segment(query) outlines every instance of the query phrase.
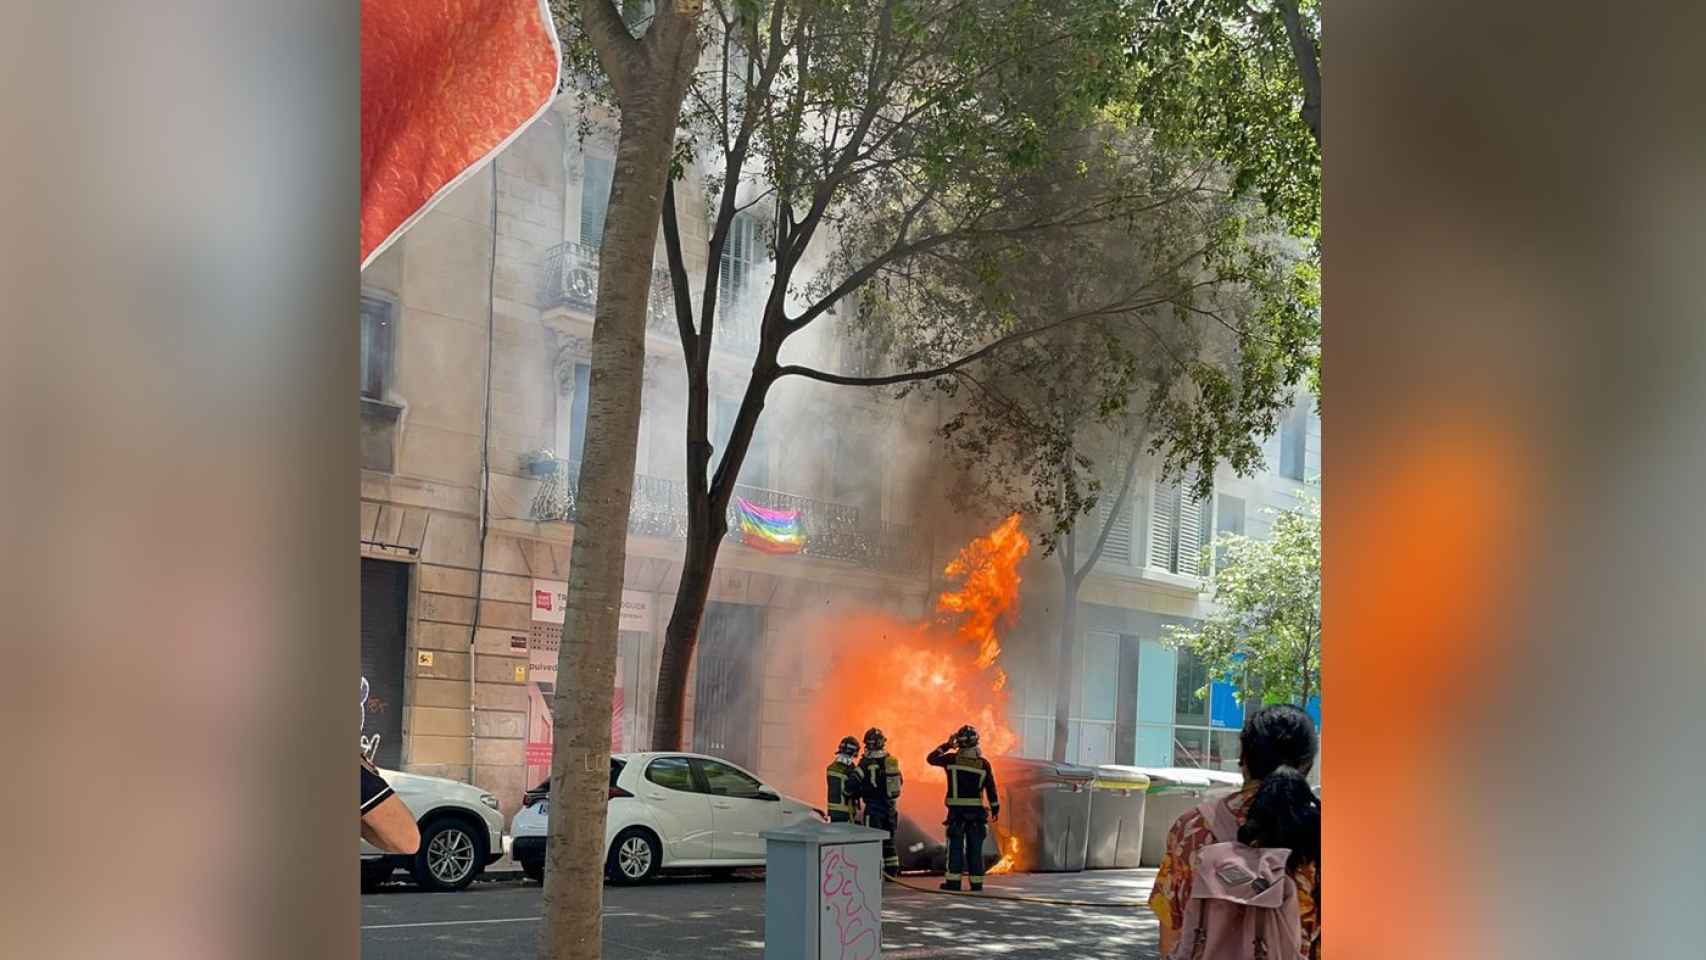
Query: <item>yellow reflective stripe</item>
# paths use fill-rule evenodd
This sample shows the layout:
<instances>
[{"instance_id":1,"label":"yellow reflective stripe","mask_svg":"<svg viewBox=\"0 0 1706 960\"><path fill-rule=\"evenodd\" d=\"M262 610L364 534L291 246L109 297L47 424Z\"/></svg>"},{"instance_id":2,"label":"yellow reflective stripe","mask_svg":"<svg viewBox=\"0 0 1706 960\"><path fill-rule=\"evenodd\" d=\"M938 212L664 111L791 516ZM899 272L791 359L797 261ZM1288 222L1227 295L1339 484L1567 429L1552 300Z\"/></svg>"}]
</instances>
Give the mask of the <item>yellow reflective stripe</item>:
<instances>
[{"instance_id":1,"label":"yellow reflective stripe","mask_svg":"<svg viewBox=\"0 0 1706 960\"><path fill-rule=\"evenodd\" d=\"M979 807L983 806L983 802L981 798L972 798L966 799L954 797L947 800L947 805L952 806L960 806Z\"/></svg>"},{"instance_id":2,"label":"yellow reflective stripe","mask_svg":"<svg viewBox=\"0 0 1706 960\"><path fill-rule=\"evenodd\" d=\"M852 806L845 804L831 803L827 805L829 812L839 812L852 813Z\"/></svg>"},{"instance_id":3,"label":"yellow reflective stripe","mask_svg":"<svg viewBox=\"0 0 1706 960\"><path fill-rule=\"evenodd\" d=\"M955 882L961 879L961 875L958 873L949 872L945 874L945 879L950 882Z\"/></svg>"}]
</instances>

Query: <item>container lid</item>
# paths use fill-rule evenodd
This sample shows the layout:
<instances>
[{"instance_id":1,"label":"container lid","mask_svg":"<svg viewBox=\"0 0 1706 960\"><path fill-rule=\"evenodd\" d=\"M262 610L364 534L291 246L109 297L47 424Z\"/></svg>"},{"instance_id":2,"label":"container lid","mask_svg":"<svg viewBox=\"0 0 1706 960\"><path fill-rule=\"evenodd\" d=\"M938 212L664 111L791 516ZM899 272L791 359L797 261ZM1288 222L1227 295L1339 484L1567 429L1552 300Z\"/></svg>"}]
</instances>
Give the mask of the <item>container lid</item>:
<instances>
[{"instance_id":1,"label":"container lid","mask_svg":"<svg viewBox=\"0 0 1706 960\"><path fill-rule=\"evenodd\" d=\"M1095 779L1097 773L1091 768L1074 764L1007 756L989 758L1000 779L1023 782L1046 781L1059 781L1073 783L1089 783Z\"/></svg>"},{"instance_id":2,"label":"container lid","mask_svg":"<svg viewBox=\"0 0 1706 960\"><path fill-rule=\"evenodd\" d=\"M1103 765L1095 768L1094 772L1095 776L1092 786L1099 789L1118 790L1146 790L1150 783L1150 779L1140 768L1118 765Z\"/></svg>"},{"instance_id":3,"label":"container lid","mask_svg":"<svg viewBox=\"0 0 1706 960\"><path fill-rule=\"evenodd\" d=\"M1243 785L1243 777L1240 773L1196 768L1158 768L1144 767L1139 769L1150 778L1149 792L1167 792L1184 789L1207 791L1215 791L1235 789Z\"/></svg>"},{"instance_id":4,"label":"container lid","mask_svg":"<svg viewBox=\"0 0 1706 960\"><path fill-rule=\"evenodd\" d=\"M812 845L839 844L858 842L879 842L888 838L889 832L848 823L823 823L815 821L807 822L781 829L761 831L760 835L763 840L799 843Z\"/></svg>"}]
</instances>

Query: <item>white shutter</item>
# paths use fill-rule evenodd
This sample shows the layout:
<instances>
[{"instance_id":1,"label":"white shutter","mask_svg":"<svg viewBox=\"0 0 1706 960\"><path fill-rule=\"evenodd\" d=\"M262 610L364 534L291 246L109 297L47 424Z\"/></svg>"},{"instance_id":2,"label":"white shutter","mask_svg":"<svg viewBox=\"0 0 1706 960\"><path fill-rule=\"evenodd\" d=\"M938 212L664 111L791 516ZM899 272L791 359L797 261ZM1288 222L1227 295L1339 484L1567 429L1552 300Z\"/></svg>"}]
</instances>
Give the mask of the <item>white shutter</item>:
<instances>
[{"instance_id":1,"label":"white shutter","mask_svg":"<svg viewBox=\"0 0 1706 960\"><path fill-rule=\"evenodd\" d=\"M1150 566L1172 573L1194 576L1202 575L1200 552L1205 541L1207 514L1204 507L1207 502L1196 499L1189 491L1198 476L1193 470L1178 481L1164 484L1158 481L1154 486L1155 493L1151 513Z\"/></svg>"},{"instance_id":2,"label":"white shutter","mask_svg":"<svg viewBox=\"0 0 1706 960\"><path fill-rule=\"evenodd\" d=\"M1177 560L1172 572L1193 576L1200 575L1200 553L1203 542L1204 513L1203 502L1196 499L1190 492L1190 487L1195 483L1196 473L1191 473L1181 482L1179 516L1179 530Z\"/></svg>"},{"instance_id":3,"label":"white shutter","mask_svg":"<svg viewBox=\"0 0 1706 960\"><path fill-rule=\"evenodd\" d=\"M1120 514L1114 518L1112 525L1108 526L1108 520L1111 510L1112 498L1103 498L1093 513L1094 525L1089 532L1089 542L1093 544L1096 537L1100 536L1104 528L1108 529L1108 537L1100 561L1127 566L1132 564L1132 536L1131 505L1129 497Z\"/></svg>"},{"instance_id":4,"label":"white shutter","mask_svg":"<svg viewBox=\"0 0 1706 960\"><path fill-rule=\"evenodd\" d=\"M1176 485L1163 483L1158 479L1153 485L1153 494L1151 498L1149 566L1161 569L1171 569L1175 547L1177 524L1178 489Z\"/></svg>"}]
</instances>

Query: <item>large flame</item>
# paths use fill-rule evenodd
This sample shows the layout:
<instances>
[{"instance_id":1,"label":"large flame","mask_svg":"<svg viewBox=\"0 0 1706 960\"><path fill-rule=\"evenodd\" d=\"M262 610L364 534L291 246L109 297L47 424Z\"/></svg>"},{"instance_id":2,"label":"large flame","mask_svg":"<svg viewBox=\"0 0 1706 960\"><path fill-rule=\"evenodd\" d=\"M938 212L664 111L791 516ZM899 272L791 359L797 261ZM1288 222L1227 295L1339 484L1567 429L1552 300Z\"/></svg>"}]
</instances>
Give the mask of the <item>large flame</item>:
<instances>
[{"instance_id":1,"label":"large flame","mask_svg":"<svg viewBox=\"0 0 1706 960\"><path fill-rule=\"evenodd\" d=\"M905 785L899 812L922 828L939 830L944 814L945 773L925 763L926 755L966 723L978 727L985 755L1007 754L1018 745L1018 736L1007 721L1006 675L998 663L1002 649L996 632L1016 615L1020 579L1017 568L1031 546L1014 515L988 534L971 541L943 571L957 585L936 598L937 620L924 624L880 613L843 615L812 625L805 646L830 658L820 686L801 705L795 720L798 748L791 752L790 770L776 772L799 797L820 798L825 790L823 770L842 736L861 737L869 726L883 729L890 753L901 761Z\"/></svg>"}]
</instances>

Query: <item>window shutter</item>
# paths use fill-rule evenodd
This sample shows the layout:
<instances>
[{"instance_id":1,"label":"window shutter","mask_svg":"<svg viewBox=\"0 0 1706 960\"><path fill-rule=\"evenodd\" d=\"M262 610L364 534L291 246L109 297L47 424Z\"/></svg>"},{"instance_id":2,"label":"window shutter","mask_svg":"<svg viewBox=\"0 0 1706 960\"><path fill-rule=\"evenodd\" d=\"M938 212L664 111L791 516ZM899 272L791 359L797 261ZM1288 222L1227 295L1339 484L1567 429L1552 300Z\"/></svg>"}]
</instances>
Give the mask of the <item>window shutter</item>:
<instances>
[{"instance_id":1,"label":"window shutter","mask_svg":"<svg viewBox=\"0 0 1706 960\"><path fill-rule=\"evenodd\" d=\"M1105 562L1129 566L1132 562L1132 537L1131 504L1129 498L1123 506L1121 514L1114 518L1112 525L1108 530L1108 537L1101 559ZM1091 533L1092 538L1098 536L1107 525L1112 506L1112 498L1101 500L1095 511L1095 526Z\"/></svg>"},{"instance_id":2,"label":"window shutter","mask_svg":"<svg viewBox=\"0 0 1706 960\"><path fill-rule=\"evenodd\" d=\"M1179 492L1177 485L1163 483L1158 480L1154 485L1151 501L1151 509L1149 566L1170 571L1175 557Z\"/></svg>"},{"instance_id":3,"label":"window shutter","mask_svg":"<svg viewBox=\"0 0 1706 960\"><path fill-rule=\"evenodd\" d=\"M1188 489L1195 480L1194 475L1183 482L1180 497L1178 549L1177 558L1173 572L1193 576L1200 575L1203 520L1203 502L1196 499Z\"/></svg>"},{"instance_id":4,"label":"window shutter","mask_svg":"<svg viewBox=\"0 0 1706 960\"><path fill-rule=\"evenodd\" d=\"M584 158L580 210L580 235L582 244L597 250L601 245L613 174L613 160L588 155Z\"/></svg>"}]
</instances>

